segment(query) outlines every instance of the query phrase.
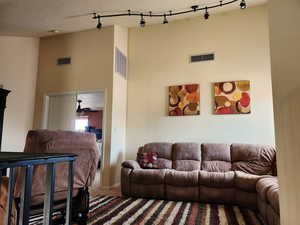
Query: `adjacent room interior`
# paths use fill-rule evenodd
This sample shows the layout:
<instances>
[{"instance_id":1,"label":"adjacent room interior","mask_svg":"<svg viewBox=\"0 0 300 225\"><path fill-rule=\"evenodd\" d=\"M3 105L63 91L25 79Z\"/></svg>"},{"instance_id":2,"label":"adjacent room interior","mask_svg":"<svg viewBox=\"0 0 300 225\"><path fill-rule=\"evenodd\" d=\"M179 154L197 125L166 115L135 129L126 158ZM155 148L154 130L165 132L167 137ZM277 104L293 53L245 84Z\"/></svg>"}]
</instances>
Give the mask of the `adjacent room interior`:
<instances>
[{"instance_id":1,"label":"adjacent room interior","mask_svg":"<svg viewBox=\"0 0 300 225\"><path fill-rule=\"evenodd\" d=\"M300 49L299 38L300 2L296 0L269 0L178 1L98 0L57 2L30 0L25 2L0 0L0 211L0 224L36 225L41 224L116 224L126 224L253 225L297 225L300 203L299 150L300 138L298 130L300 120L299 111L300 67L298 61Z\"/></svg>"}]
</instances>

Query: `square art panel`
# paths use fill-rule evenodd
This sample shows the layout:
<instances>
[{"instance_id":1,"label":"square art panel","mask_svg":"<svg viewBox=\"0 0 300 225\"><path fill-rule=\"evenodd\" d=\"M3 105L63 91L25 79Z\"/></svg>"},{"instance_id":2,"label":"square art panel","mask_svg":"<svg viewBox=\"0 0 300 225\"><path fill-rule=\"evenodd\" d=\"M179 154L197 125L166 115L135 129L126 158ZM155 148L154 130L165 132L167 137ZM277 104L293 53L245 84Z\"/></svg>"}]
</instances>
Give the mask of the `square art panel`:
<instances>
[{"instance_id":1,"label":"square art panel","mask_svg":"<svg viewBox=\"0 0 300 225\"><path fill-rule=\"evenodd\" d=\"M230 82L222 82L214 83L215 103L214 113L219 115L226 114L249 114L251 111L250 102L251 104L250 91L250 81L232 81Z\"/></svg>"},{"instance_id":2,"label":"square art panel","mask_svg":"<svg viewBox=\"0 0 300 225\"><path fill-rule=\"evenodd\" d=\"M168 109L169 113L169 116L178 116L195 115L199 115L200 113L200 85L198 84L187 84L189 85L184 85L170 86L169 89L169 105Z\"/></svg>"}]
</instances>

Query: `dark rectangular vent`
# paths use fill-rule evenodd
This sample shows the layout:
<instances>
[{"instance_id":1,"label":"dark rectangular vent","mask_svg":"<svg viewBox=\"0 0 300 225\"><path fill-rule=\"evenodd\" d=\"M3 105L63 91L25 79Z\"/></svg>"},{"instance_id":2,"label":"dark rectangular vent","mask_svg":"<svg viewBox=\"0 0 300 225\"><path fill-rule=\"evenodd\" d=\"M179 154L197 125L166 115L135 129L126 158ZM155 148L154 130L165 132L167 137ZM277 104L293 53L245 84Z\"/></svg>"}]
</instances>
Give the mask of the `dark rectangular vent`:
<instances>
[{"instance_id":1,"label":"dark rectangular vent","mask_svg":"<svg viewBox=\"0 0 300 225\"><path fill-rule=\"evenodd\" d=\"M71 64L71 57L65 57L63 58L58 58L57 61L57 65L66 65Z\"/></svg>"},{"instance_id":2,"label":"dark rectangular vent","mask_svg":"<svg viewBox=\"0 0 300 225\"><path fill-rule=\"evenodd\" d=\"M211 54L196 55L191 56L190 62L192 63L197 62L207 61L211 61L215 59L215 54L213 53L209 53Z\"/></svg>"},{"instance_id":3,"label":"dark rectangular vent","mask_svg":"<svg viewBox=\"0 0 300 225\"><path fill-rule=\"evenodd\" d=\"M117 47L115 50L115 72L118 73L126 79L127 75L127 58Z\"/></svg>"}]
</instances>

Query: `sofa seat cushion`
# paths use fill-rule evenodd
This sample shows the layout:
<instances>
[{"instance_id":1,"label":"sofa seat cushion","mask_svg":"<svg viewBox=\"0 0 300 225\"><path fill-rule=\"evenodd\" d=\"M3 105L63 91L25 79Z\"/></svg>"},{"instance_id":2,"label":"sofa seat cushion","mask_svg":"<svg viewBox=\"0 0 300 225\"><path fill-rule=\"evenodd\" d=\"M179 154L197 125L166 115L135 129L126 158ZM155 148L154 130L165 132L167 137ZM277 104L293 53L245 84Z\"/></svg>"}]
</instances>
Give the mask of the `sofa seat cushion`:
<instances>
[{"instance_id":1,"label":"sofa seat cushion","mask_svg":"<svg viewBox=\"0 0 300 225\"><path fill-rule=\"evenodd\" d=\"M190 171L188 172L184 171L168 170L166 171L165 180L165 184L175 186L185 187L190 186L198 186L198 171Z\"/></svg>"},{"instance_id":2,"label":"sofa seat cushion","mask_svg":"<svg viewBox=\"0 0 300 225\"><path fill-rule=\"evenodd\" d=\"M200 170L201 168L201 154L200 145L196 143L175 143L173 146L172 161L173 159L173 169L181 171L185 171Z\"/></svg>"},{"instance_id":3,"label":"sofa seat cushion","mask_svg":"<svg viewBox=\"0 0 300 225\"><path fill-rule=\"evenodd\" d=\"M260 175L271 174L272 176L275 159L276 152L274 147L261 145L245 144L232 144L231 148L232 164L232 169L235 171L241 171L252 174Z\"/></svg>"},{"instance_id":4,"label":"sofa seat cushion","mask_svg":"<svg viewBox=\"0 0 300 225\"><path fill-rule=\"evenodd\" d=\"M270 177L263 178L258 181L256 185L256 190L258 194L258 195L263 201L267 202L267 193L268 191L272 186L279 187L278 181L277 177Z\"/></svg>"},{"instance_id":5,"label":"sofa seat cushion","mask_svg":"<svg viewBox=\"0 0 300 225\"><path fill-rule=\"evenodd\" d=\"M204 185L208 187L223 188L229 188L234 187L234 179L235 175L233 171L225 172L215 172L199 171L199 183L200 185Z\"/></svg>"},{"instance_id":6,"label":"sofa seat cushion","mask_svg":"<svg viewBox=\"0 0 300 225\"><path fill-rule=\"evenodd\" d=\"M207 143L202 145L201 155L202 159L202 170L208 171L211 172L226 172L231 170L231 160L230 145L228 144L211 144Z\"/></svg>"},{"instance_id":7,"label":"sofa seat cushion","mask_svg":"<svg viewBox=\"0 0 300 225\"><path fill-rule=\"evenodd\" d=\"M244 191L252 192L256 192L256 185L259 179L263 178L263 176L256 175L245 173L240 171L236 171L235 174L235 187Z\"/></svg>"},{"instance_id":8,"label":"sofa seat cushion","mask_svg":"<svg viewBox=\"0 0 300 225\"><path fill-rule=\"evenodd\" d=\"M137 170L133 170L131 174L131 182L135 184L142 184L149 185L160 184L164 184L165 175L166 171L165 169L135 169Z\"/></svg>"}]
</instances>

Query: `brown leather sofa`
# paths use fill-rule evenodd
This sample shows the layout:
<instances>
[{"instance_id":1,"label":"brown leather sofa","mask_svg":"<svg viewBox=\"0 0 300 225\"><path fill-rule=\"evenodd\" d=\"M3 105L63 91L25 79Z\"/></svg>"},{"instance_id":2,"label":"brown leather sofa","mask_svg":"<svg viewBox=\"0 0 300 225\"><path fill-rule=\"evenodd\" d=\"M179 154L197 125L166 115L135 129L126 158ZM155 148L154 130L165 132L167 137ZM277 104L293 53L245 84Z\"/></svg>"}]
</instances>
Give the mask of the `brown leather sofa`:
<instances>
[{"instance_id":1,"label":"brown leather sofa","mask_svg":"<svg viewBox=\"0 0 300 225\"><path fill-rule=\"evenodd\" d=\"M276 167L276 152L274 148L270 146L243 144L210 144L208 143L200 145L196 143L149 143L144 146L139 148L138 153L151 152L156 152L158 156L158 169L142 169L136 160L128 160L123 162L121 172L121 189L123 195L136 197L162 199L184 201L198 201L208 203L233 204L258 210L268 225L280 225L279 212L279 203L278 198L279 188L277 180Z\"/></svg>"}]
</instances>

